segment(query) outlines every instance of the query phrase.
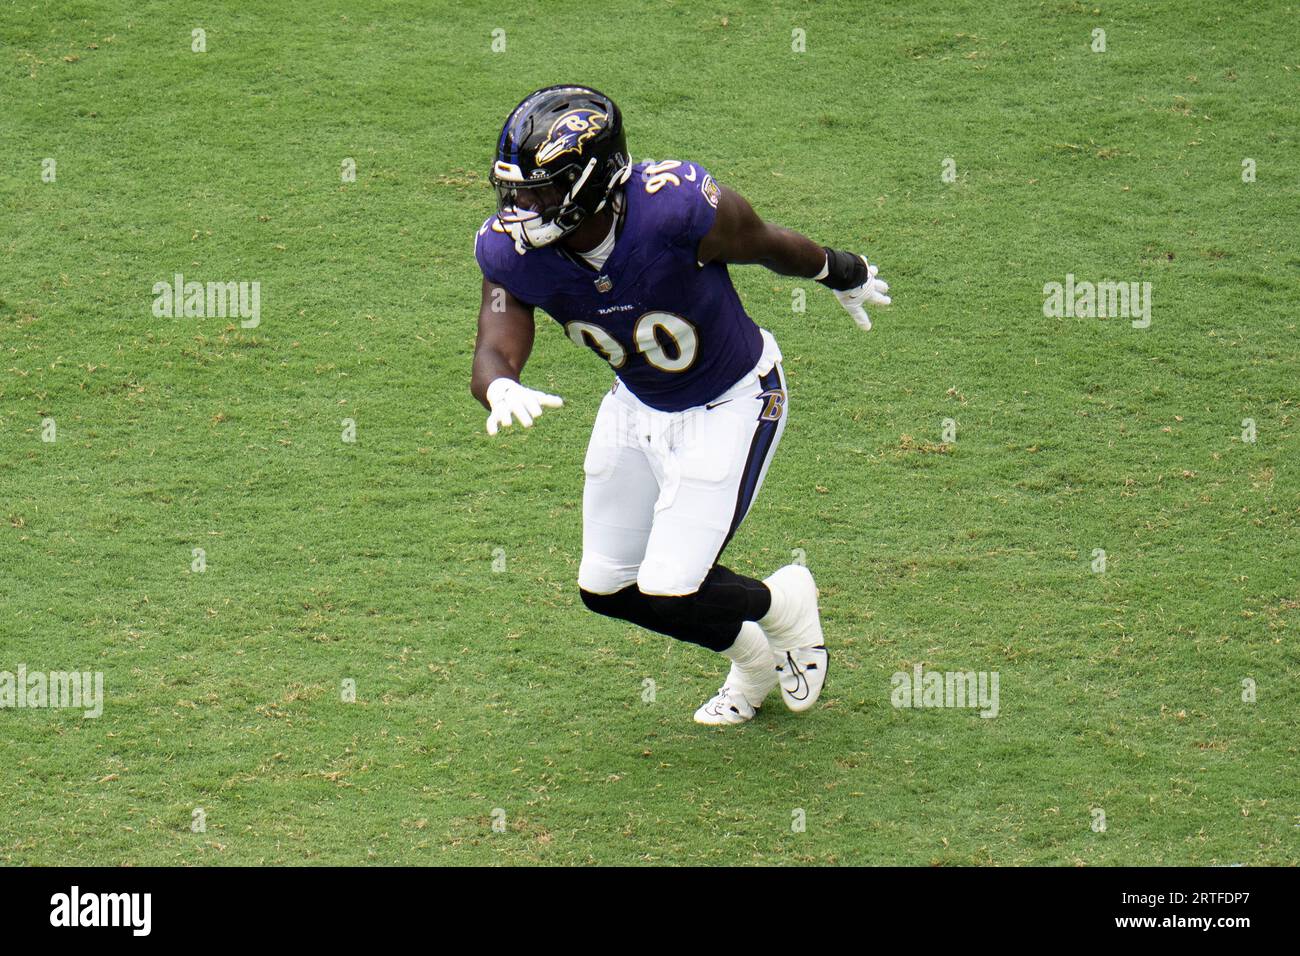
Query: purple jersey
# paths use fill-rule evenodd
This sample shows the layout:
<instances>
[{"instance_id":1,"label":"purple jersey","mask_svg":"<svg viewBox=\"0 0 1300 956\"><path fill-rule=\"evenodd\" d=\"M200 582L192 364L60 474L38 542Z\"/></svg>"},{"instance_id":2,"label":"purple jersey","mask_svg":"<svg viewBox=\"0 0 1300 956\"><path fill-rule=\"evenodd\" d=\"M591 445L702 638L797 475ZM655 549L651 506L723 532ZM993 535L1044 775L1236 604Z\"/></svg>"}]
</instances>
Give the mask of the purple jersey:
<instances>
[{"instance_id":1,"label":"purple jersey","mask_svg":"<svg viewBox=\"0 0 1300 956\"><path fill-rule=\"evenodd\" d=\"M613 250L600 270L554 245L521 251L493 216L479 230L475 253L484 276L524 302L542 309L558 321L575 344L591 347L613 367L618 377L637 398L656 409L673 412L700 405L716 398L752 370L760 358L763 345L759 330L744 310L723 263L697 264L698 243L713 225L720 189L705 169L689 162L668 161L636 164L625 188L624 219Z\"/></svg>"}]
</instances>

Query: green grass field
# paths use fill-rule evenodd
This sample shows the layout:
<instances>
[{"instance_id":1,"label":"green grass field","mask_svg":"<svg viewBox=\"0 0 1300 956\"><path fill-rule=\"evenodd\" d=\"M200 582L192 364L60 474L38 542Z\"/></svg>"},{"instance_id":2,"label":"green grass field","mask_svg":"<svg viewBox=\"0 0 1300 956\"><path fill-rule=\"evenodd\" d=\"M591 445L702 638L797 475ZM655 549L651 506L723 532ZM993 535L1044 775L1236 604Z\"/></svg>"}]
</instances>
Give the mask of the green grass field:
<instances>
[{"instance_id":1,"label":"green grass field","mask_svg":"<svg viewBox=\"0 0 1300 956\"><path fill-rule=\"evenodd\" d=\"M1142 3L619 3L597 13L588 3L217 3L21 2L0 5L0 671L102 671L106 698L98 720L69 709L0 709L0 862L15 864L1280 864L1300 863L1300 337L1300 69L1294 4ZM714 731L690 720L726 671L721 657L587 613L577 597L583 448L610 371L545 317L525 380L568 400L531 430L489 438L467 389L480 282L471 240L494 202L485 177L502 118L529 89L569 79L603 88L622 105L634 157L694 159L776 221L878 262L895 300L864 336L824 289L746 266L732 271L749 312L780 339L790 382L791 423L755 509L727 552L729 566L762 577L802 549L819 582L833 668L821 705L799 717L773 699L752 724ZM925 669L999 673L1001 713L891 707L891 674ZM1151 282L1151 321L1044 316L1044 284L1076 280ZM261 321L154 315L154 283L259 281Z\"/></svg>"}]
</instances>

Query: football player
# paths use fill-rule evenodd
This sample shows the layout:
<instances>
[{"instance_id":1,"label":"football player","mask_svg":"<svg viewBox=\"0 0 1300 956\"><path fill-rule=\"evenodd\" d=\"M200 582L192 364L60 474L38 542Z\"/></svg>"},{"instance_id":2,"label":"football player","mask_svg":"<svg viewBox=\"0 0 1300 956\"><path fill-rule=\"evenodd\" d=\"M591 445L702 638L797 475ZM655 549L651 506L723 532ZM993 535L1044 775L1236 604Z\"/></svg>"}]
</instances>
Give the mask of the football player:
<instances>
[{"instance_id":1,"label":"football player","mask_svg":"<svg viewBox=\"0 0 1300 956\"><path fill-rule=\"evenodd\" d=\"M862 255L822 247L801 234L761 220L746 201L697 164L678 160L630 162L620 110L608 96L586 86L560 85L535 91L512 110L500 134L490 177L498 208L477 233L476 256L484 277L470 392L488 409L488 434L517 422L525 428L562 400L520 384L533 343L536 308L558 321L574 344L592 350L614 370L614 384L600 405L584 461L583 550L577 584L587 608L719 652L732 661L723 685L694 715L704 725L747 722L777 685L790 710L811 708L824 686L828 663L813 577L804 565L786 565L762 581L735 573L717 562L754 501L785 427L788 405L780 352L773 336L747 316L729 277L728 265L757 263L779 274L815 280L830 288L862 329L871 328L865 305L889 305L886 284Z\"/></svg>"}]
</instances>

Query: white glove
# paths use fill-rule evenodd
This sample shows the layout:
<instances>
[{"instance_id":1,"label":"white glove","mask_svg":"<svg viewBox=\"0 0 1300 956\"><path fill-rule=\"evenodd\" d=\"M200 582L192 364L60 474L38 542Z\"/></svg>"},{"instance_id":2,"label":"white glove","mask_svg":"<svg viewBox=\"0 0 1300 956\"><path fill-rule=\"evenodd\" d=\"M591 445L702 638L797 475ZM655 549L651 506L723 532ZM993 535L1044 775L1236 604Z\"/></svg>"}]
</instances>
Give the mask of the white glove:
<instances>
[{"instance_id":1,"label":"white glove","mask_svg":"<svg viewBox=\"0 0 1300 956\"><path fill-rule=\"evenodd\" d=\"M490 406L490 411L486 424L488 435L496 435L500 427L510 427L515 419L525 428L531 427L535 418L541 416L543 408L562 408L563 400L559 397L525 387L517 381L504 377L499 377L491 382L486 391L486 397Z\"/></svg>"},{"instance_id":2,"label":"white glove","mask_svg":"<svg viewBox=\"0 0 1300 956\"><path fill-rule=\"evenodd\" d=\"M877 267L869 263L864 256L859 256L868 269L868 279L864 284L852 289L833 292L839 302L849 313L859 327L867 332L873 327L863 305L888 305L892 302L887 294L889 286L886 282L876 278Z\"/></svg>"}]
</instances>

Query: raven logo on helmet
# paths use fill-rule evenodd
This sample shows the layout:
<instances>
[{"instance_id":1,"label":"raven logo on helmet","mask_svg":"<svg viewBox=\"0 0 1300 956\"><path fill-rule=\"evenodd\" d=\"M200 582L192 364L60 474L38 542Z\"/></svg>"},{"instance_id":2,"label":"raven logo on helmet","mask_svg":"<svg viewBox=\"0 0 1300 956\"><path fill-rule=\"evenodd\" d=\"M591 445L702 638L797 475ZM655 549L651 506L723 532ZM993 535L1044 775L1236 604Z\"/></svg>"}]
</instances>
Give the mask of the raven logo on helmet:
<instances>
[{"instance_id":1,"label":"raven logo on helmet","mask_svg":"<svg viewBox=\"0 0 1300 956\"><path fill-rule=\"evenodd\" d=\"M552 244L575 230L586 218L601 211L630 176L631 168L620 112L611 98L587 86L559 85L535 91L518 104L503 125L490 178L497 195L497 221L514 240L519 252Z\"/></svg>"},{"instance_id":2,"label":"raven logo on helmet","mask_svg":"<svg viewBox=\"0 0 1300 956\"><path fill-rule=\"evenodd\" d=\"M536 150L536 162L540 165L545 165L567 152L581 152L582 144L597 135L603 128L608 118L606 114L587 108L574 109L560 118L551 126L546 141Z\"/></svg>"}]
</instances>

